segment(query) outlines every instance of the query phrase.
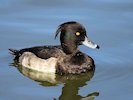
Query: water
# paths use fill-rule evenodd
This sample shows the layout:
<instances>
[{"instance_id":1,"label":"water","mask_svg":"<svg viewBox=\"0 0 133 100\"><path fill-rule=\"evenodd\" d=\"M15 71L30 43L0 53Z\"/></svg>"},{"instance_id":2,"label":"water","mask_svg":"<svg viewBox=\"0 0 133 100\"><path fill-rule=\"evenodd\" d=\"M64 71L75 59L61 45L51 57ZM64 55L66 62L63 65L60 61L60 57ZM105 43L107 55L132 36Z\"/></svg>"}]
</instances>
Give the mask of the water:
<instances>
[{"instance_id":1,"label":"water","mask_svg":"<svg viewBox=\"0 0 133 100\"><path fill-rule=\"evenodd\" d=\"M1 64L0 71L0 84L0 100L27 100L31 99L32 100L40 99L49 100L58 99L62 100L79 99L87 97L92 100L133 100L133 80L132 76L133 66L133 61L132 63L133 55L132 53L133 49L133 33L133 0L95 0L83 0L77 1L73 0L69 1L61 1L57 0L53 1L51 0L47 1L23 0L0 0L0 45L1 43L0 52L1 50L0 57ZM56 84L51 84L44 82L37 82L37 77L37 75L43 76L43 74L30 72L32 76L36 79L34 79L27 75L24 70L25 74L20 70L14 67L10 66L12 62L13 57L8 53L8 48L17 48L17 49L39 45L50 44L59 44L59 40L54 40L54 33L56 30L58 25L64 22L74 20L75 20L81 23L85 26L87 31L90 38L101 46L101 50L93 50L83 46L80 47L81 51L82 51L89 55L95 60L96 66L96 70L91 78L86 79L86 75L75 77L71 80L67 80L66 76L62 77L56 76L58 78L55 80Z\"/></svg>"}]
</instances>

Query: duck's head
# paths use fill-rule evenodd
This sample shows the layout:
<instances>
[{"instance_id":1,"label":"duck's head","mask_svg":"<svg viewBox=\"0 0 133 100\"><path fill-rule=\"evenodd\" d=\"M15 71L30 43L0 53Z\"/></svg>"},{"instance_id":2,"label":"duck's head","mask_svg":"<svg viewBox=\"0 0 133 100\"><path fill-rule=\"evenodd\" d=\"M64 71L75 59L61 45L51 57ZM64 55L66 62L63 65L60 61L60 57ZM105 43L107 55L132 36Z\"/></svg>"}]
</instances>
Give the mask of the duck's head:
<instances>
[{"instance_id":1,"label":"duck's head","mask_svg":"<svg viewBox=\"0 0 133 100\"><path fill-rule=\"evenodd\" d=\"M60 25L56 32L55 38L57 37L60 32L60 37L61 45L63 49L64 52L68 54L70 54L74 52L77 48L78 46L83 44L88 47L95 49L97 49L95 48L99 49L99 46L88 39L87 34L86 36L86 31L84 27L84 25L83 27L80 23L73 21L69 21L71 22L67 22Z\"/></svg>"}]
</instances>

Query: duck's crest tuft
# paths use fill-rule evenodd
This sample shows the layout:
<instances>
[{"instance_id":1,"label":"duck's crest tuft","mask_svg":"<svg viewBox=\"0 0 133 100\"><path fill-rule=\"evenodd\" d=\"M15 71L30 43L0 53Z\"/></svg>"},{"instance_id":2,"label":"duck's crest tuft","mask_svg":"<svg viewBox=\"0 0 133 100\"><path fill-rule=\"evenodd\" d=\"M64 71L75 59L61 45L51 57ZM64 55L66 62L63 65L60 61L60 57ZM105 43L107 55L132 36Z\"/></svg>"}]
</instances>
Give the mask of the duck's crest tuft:
<instances>
[{"instance_id":1,"label":"duck's crest tuft","mask_svg":"<svg viewBox=\"0 0 133 100\"><path fill-rule=\"evenodd\" d=\"M74 24L78 22L74 21L69 21L71 22L66 22L60 25L59 26L55 34L55 40L58 35L59 33L60 35L60 33L63 29L64 26L70 24Z\"/></svg>"}]
</instances>

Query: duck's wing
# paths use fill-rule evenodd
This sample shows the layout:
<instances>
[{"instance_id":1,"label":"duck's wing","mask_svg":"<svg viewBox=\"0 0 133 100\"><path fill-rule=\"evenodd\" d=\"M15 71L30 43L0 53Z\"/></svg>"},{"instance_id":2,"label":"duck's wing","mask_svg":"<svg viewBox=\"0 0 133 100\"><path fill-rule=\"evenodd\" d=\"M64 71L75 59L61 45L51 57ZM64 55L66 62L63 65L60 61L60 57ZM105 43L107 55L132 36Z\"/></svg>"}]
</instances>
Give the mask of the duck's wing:
<instances>
[{"instance_id":1,"label":"duck's wing","mask_svg":"<svg viewBox=\"0 0 133 100\"><path fill-rule=\"evenodd\" d=\"M25 52L30 52L34 53L37 57L44 59L47 59L51 57L56 57L57 59L58 56L63 54L62 47L60 46L36 46L38 47L25 48L20 50L10 49L9 49L11 54L15 55L15 60L18 60L21 55Z\"/></svg>"}]
</instances>

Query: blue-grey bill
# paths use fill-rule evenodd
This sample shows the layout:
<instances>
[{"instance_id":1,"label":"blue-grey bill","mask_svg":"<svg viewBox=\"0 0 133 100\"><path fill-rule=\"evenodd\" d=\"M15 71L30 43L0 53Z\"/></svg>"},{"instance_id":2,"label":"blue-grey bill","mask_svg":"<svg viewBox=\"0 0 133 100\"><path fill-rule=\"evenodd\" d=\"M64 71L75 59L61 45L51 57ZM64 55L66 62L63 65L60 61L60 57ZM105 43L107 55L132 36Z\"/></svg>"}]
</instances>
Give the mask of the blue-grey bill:
<instances>
[{"instance_id":1,"label":"blue-grey bill","mask_svg":"<svg viewBox=\"0 0 133 100\"><path fill-rule=\"evenodd\" d=\"M94 49L99 49L99 46L91 41L86 37L85 36L85 40L81 43L88 47Z\"/></svg>"}]
</instances>

